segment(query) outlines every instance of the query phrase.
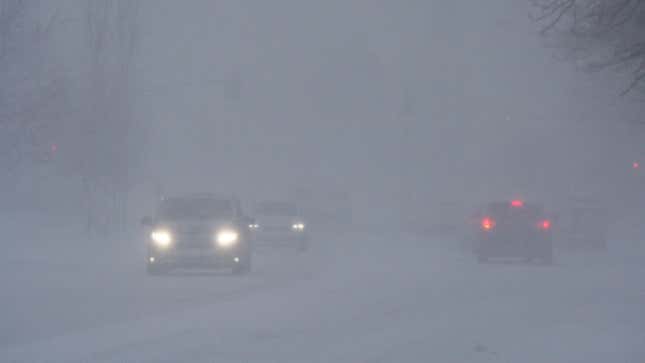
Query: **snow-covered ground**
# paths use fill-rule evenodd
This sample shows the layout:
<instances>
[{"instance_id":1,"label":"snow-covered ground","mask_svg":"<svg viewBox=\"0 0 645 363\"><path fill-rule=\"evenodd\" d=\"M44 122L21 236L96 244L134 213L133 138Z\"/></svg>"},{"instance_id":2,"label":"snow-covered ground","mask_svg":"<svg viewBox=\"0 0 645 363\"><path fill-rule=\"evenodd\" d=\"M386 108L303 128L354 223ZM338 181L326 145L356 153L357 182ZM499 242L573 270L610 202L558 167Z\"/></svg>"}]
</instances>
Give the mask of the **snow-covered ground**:
<instances>
[{"instance_id":1,"label":"snow-covered ground","mask_svg":"<svg viewBox=\"0 0 645 363\"><path fill-rule=\"evenodd\" d=\"M340 235L318 234L312 249L304 255L286 251L258 254L252 275L239 277L224 273L190 272L163 277L148 277L143 270L143 251L137 241L126 241L107 246L79 244L73 253L53 242L37 247L12 244L11 252L1 255L0 362L461 362L645 362L645 255L615 253L560 256L556 266L534 266L517 263L476 264L471 257L443 241L425 240L405 235L351 232Z\"/></svg>"}]
</instances>

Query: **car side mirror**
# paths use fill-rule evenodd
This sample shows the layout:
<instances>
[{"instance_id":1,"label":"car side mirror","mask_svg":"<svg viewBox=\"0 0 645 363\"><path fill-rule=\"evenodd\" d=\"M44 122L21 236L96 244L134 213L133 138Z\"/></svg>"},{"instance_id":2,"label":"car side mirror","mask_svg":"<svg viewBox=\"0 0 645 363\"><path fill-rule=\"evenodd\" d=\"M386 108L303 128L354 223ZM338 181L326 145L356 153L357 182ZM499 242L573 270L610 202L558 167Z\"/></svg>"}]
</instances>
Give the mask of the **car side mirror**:
<instances>
[{"instance_id":1,"label":"car side mirror","mask_svg":"<svg viewBox=\"0 0 645 363\"><path fill-rule=\"evenodd\" d=\"M140 222L141 224L141 225L149 227L153 225L154 223L152 217L146 216L142 218Z\"/></svg>"}]
</instances>

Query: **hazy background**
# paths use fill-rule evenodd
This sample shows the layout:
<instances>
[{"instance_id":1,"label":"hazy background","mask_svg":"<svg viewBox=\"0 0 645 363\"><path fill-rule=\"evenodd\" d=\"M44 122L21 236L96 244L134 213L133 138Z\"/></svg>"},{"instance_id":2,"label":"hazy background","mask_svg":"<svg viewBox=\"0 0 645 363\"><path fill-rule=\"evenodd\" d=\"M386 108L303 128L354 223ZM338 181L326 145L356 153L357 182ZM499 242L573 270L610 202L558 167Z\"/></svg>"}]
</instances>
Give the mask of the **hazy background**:
<instances>
[{"instance_id":1,"label":"hazy background","mask_svg":"<svg viewBox=\"0 0 645 363\"><path fill-rule=\"evenodd\" d=\"M536 25L530 21L528 4L516 1L488 1L485 6L467 1L246 1L144 2L138 85L146 91L140 96L136 117L146 128L141 176L160 178L169 189L241 190L254 196L275 193L283 194L291 188L338 188L350 191L356 202L357 214L401 216L401 211L419 203L427 208L440 201L478 201L491 197L506 198L515 195L552 202L575 193L611 193L617 182L628 182L631 162L639 156L643 130L631 125L639 105L616 99L620 83L575 72L573 65L556 60L537 35Z\"/></svg>"},{"instance_id":2,"label":"hazy background","mask_svg":"<svg viewBox=\"0 0 645 363\"><path fill-rule=\"evenodd\" d=\"M0 0L0 287L0 361L21 362L420 362L645 362L645 326L643 190L645 160L642 92L619 97L631 77L624 72L581 73L581 63L563 60L551 37L541 37L528 0ZM304 208L310 249L304 253L254 244L252 272L232 277L228 271L175 271L165 276L147 275L149 230L139 224L163 196L198 192L237 194L249 208L257 200L288 198ZM554 264L496 261L478 263L473 255L471 216L477 204L514 198L544 203L553 224ZM609 209L608 219L590 214L585 225L583 202ZM608 227L607 248L592 249L588 236L602 236Z\"/></svg>"},{"instance_id":3,"label":"hazy background","mask_svg":"<svg viewBox=\"0 0 645 363\"><path fill-rule=\"evenodd\" d=\"M639 194L630 165L641 157L644 127L637 125L644 105L632 97L618 97L624 82L621 75L577 73L574 64L558 60L538 34L539 26L528 17L532 10L526 1L492 0L483 5L461 0L403 1L332 0L326 1L142 1L136 5L121 5L125 27L132 35L132 44L118 31L120 22L106 23L106 46L97 50L92 35L90 6L119 3L68 1L41 3L30 16L49 30L41 48L45 79L60 79L56 112L45 117L50 126L37 146L42 153L56 147L52 160L5 173L6 200L34 200L36 210L54 204L83 220L89 207L99 216L109 203L128 225L149 212L158 196L196 191L233 192L250 201L274 197L302 198L305 193L321 200L331 193L348 193L356 220L406 225L410 218L431 219L447 203L464 212L485 199L520 197L541 200L554 207L576 194L625 203Z\"/></svg>"}]
</instances>

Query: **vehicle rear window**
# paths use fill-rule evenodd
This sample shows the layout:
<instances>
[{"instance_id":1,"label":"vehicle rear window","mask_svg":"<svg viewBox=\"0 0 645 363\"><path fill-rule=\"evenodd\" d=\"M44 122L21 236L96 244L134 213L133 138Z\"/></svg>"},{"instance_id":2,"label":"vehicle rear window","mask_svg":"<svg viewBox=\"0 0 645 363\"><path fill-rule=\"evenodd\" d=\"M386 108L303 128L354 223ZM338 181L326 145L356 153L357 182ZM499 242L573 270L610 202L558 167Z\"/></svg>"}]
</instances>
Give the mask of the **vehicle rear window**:
<instances>
[{"instance_id":1,"label":"vehicle rear window","mask_svg":"<svg viewBox=\"0 0 645 363\"><path fill-rule=\"evenodd\" d=\"M493 203L488 205L486 209L488 214L497 219L514 218L520 218L535 219L541 217L543 214L543 208L540 206L525 204L520 207L514 207L509 204L511 203Z\"/></svg>"}]
</instances>

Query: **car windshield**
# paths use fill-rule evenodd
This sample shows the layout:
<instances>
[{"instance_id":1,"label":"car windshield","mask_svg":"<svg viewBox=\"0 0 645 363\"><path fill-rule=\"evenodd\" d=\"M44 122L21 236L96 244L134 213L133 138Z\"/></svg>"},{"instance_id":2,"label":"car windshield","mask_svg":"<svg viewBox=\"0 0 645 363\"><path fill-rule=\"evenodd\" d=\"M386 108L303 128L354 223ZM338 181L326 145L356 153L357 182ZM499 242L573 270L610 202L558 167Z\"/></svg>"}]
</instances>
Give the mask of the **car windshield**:
<instances>
[{"instance_id":1,"label":"car windshield","mask_svg":"<svg viewBox=\"0 0 645 363\"><path fill-rule=\"evenodd\" d=\"M225 217L230 217L233 213L232 203L228 200L224 200L205 198L185 198L187 199L178 198L168 200L162 203L159 209L159 217L163 220L198 219L213 219Z\"/></svg>"},{"instance_id":2,"label":"car windshield","mask_svg":"<svg viewBox=\"0 0 645 363\"><path fill-rule=\"evenodd\" d=\"M259 205L256 211L258 215L263 216L297 216L297 208L293 205L288 203L276 202L272 202L270 203L263 203Z\"/></svg>"}]
</instances>

